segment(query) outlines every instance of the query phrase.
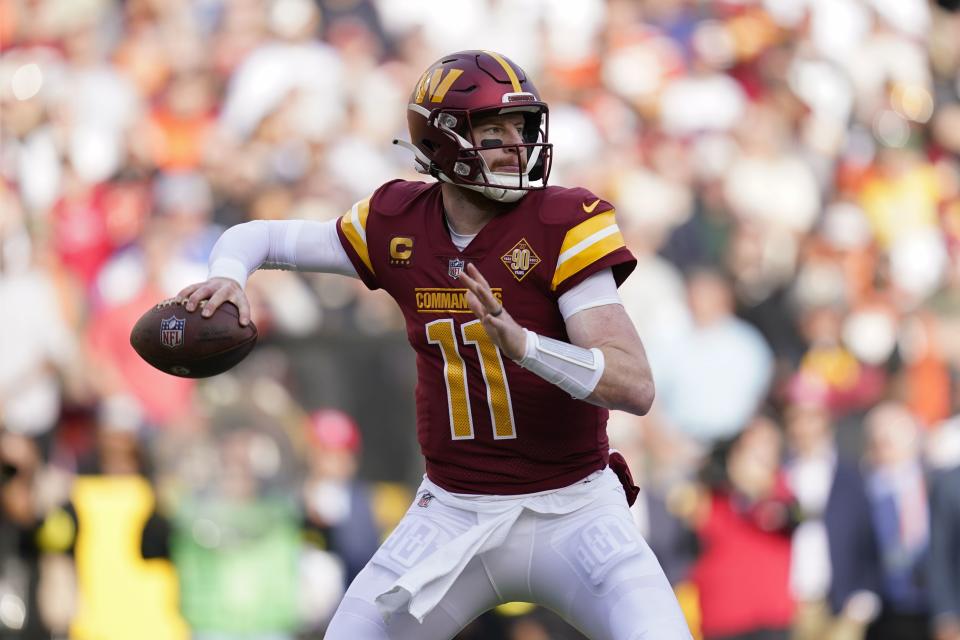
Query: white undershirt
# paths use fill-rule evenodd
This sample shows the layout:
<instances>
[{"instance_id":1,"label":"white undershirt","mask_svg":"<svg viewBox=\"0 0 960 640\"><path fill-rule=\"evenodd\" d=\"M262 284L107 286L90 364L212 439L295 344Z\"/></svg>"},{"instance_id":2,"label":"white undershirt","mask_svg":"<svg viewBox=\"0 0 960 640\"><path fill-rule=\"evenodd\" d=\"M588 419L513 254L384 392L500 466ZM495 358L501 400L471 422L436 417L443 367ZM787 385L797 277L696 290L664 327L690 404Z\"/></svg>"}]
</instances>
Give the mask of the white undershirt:
<instances>
[{"instance_id":1,"label":"white undershirt","mask_svg":"<svg viewBox=\"0 0 960 640\"><path fill-rule=\"evenodd\" d=\"M478 234L461 234L455 231L449 223L447 225L452 242L460 251L463 251L476 236Z\"/></svg>"},{"instance_id":2,"label":"white undershirt","mask_svg":"<svg viewBox=\"0 0 960 640\"><path fill-rule=\"evenodd\" d=\"M231 227L222 235L213 248L209 261L209 277L225 277L235 280L243 287L250 274L259 268L336 273L358 278L356 271L340 241L337 232L337 220L322 222L304 220L276 221L256 220ZM622 304L611 268L605 268L588 277L560 296L558 303L562 317L566 320L576 313L589 308L611 304ZM475 236L455 233L450 229L451 239L460 250L466 247Z\"/></svg>"}]
</instances>

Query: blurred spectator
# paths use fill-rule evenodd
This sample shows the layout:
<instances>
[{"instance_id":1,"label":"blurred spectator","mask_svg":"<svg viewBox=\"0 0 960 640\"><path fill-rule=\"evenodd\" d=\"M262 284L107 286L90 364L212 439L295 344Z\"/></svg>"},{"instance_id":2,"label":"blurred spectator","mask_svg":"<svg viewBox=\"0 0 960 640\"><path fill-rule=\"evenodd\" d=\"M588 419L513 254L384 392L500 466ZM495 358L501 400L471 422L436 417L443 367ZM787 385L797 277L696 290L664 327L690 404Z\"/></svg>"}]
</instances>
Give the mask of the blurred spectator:
<instances>
[{"instance_id":1,"label":"blurred spectator","mask_svg":"<svg viewBox=\"0 0 960 640\"><path fill-rule=\"evenodd\" d=\"M207 146L213 142L212 137L215 115L216 86L212 78L200 72L184 72L172 77L162 92L159 102L151 112L148 125L150 152L153 163L163 171L188 171L200 168Z\"/></svg>"},{"instance_id":2,"label":"blurred spectator","mask_svg":"<svg viewBox=\"0 0 960 640\"><path fill-rule=\"evenodd\" d=\"M627 242L638 261L636 269L619 289L620 295L626 309L644 342L645 347L652 362L656 362L660 351L669 347L671 342L682 338L691 323L685 283L679 268L657 253L658 245L663 242L664 222L632 218L628 203L626 215L619 221ZM630 188L621 183L618 188L622 192ZM628 193L621 193L628 201L632 199ZM618 213L623 213L623 206Z\"/></svg>"},{"instance_id":3,"label":"blurred spectator","mask_svg":"<svg viewBox=\"0 0 960 640\"><path fill-rule=\"evenodd\" d=\"M643 431L633 421L622 423L617 421L608 430L610 446L622 454L639 486L640 492L630 510L644 538L656 556L668 579L674 587L688 580L690 569L696 554L696 538L685 520L674 512L674 505L669 504L660 487L651 486L645 471L645 454Z\"/></svg>"},{"instance_id":4,"label":"blurred spectator","mask_svg":"<svg viewBox=\"0 0 960 640\"><path fill-rule=\"evenodd\" d=\"M701 67L688 75L680 76L668 83L660 98L659 110L663 129L672 136L679 137L705 131L729 130L744 117L746 109L746 97L742 86L727 74Z\"/></svg>"},{"instance_id":5,"label":"blurred spectator","mask_svg":"<svg viewBox=\"0 0 960 640\"><path fill-rule=\"evenodd\" d=\"M733 213L745 224L757 226L771 243L796 250L795 243L778 241L777 236L805 233L811 229L820 208L819 186L811 167L789 148L791 141L788 122L782 112L778 112L774 104L762 103L753 107L743 120L739 135L742 151L725 175L724 194ZM790 260L793 256L781 255L776 258Z\"/></svg>"},{"instance_id":6,"label":"blurred spectator","mask_svg":"<svg viewBox=\"0 0 960 640\"><path fill-rule=\"evenodd\" d=\"M693 569L693 580L699 592L704 640L787 640L795 609L789 586L791 536L798 513L781 467L782 439L778 426L769 418L757 415L733 440L717 444L703 472L707 492L693 517L701 546L701 555Z\"/></svg>"},{"instance_id":7,"label":"blurred spectator","mask_svg":"<svg viewBox=\"0 0 960 640\"><path fill-rule=\"evenodd\" d=\"M324 611L315 602L309 614L311 619L326 622L336 607L343 592L373 555L380 543L380 533L373 515L370 487L357 477L361 444L359 429L353 419L345 412L335 409L321 409L310 414L306 422L307 458L307 474L303 490L304 511L308 539L314 540L318 548L328 551L342 567L338 598L325 603L328 608ZM323 581L325 576L312 574L314 580ZM332 577L328 568L326 579Z\"/></svg>"},{"instance_id":8,"label":"blurred spectator","mask_svg":"<svg viewBox=\"0 0 960 640\"><path fill-rule=\"evenodd\" d=\"M35 506L35 476L40 463L39 453L33 442L25 436L12 433L0 427L0 512L0 600L3 604L0 614L0 637L39 640L52 638L41 617L38 602L38 589L40 577L39 550L36 543L36 534L40 523Z\"/></svg>"},{"instance_id":9,"label":"blurred spectator","mask_svg":"<svg viewBox=\"0 0 960 640\"><path fill-rule=\"evenodd\" d=\"M73 183L67 190L77 196L69 201L84 207L89 206L85 187L96 184L110 177L122 167L124 160L125 139L142 109L142 99L129 79L108 60L112 42L102 37L97 19L107 19L112 8L108 2L98 2L94 12L87 16L73 15L74 25L67 25L62 42L68 64L57 88L58 107L64 110L63 116L70 124L69 137L64 143ZM79 229L73 237L79 239Z\"/></svg>"},{"instance_id":10,"label":"blurred spectator","mask_svg":"<svg viewBox=\"0 0 960 640\"><path fill-rule=\"evenodd\" d=\"M212 416L213 448L201 447L191 464L205 467L193 471L201 475L172 498L169 524L160 516L154 517L154 530L169 530L169 552L181 579L181 610L193 631L194 640L290 640L299 625L298 598L301 535L292 484L295 475L290 444L277 419L241 402L239 406L217 410Z\"/></svg>"},{"instance_id":11,"label":"blurred spectator","mask_svg":"<svg viewBox=\"0 0 960 640\"><path fill-rule=\"evenodd\" d=\"M245 138L254 132L264 117L293 95L298 134L311 140L323 140L337 130L344 116L344 102L331 97L343 95L344 81L341 61L329 45L315 39L321 17L317 4L309 0L277 0L266 7L259 5L275 38L261 43L243 61L231 78L224 101L220 122L231 136Z\"/></svg>"},{"instance_id":12,"label":"blurred spectator","mask_svg":"<svg viewBox=\"0 0 960 640\"><path fill-rule=\"evenodd\" d=\"M928 563L929 589L931 605L933 639L938 640L960 640L960 467L955 467L941 476L934 488L931 511L930 555Z\"/></svg>"},{"instance_id":13,"label":"blurred spectator","mask_svg":"<svg viewBox=\"0 0 960 640\"><path fill-rule=\"evenodd\" d=\"M608 425L608 436L612 452L616 450L622 454L639 488L639 492L630 510L637 526L659 562L667 578L673 587L690 629L699 630L699 604L690 573L699 551L699 541L687 517L689 486L687 479L652 467L663 467L677 464L682 458L671 448L677 444L673 441L663 442L670 437L659 432L651 420L638 418L622 412L612 411Z\"/></svg>"},{"instance_id":14,"label":"blurred spectator","mask_svg":"<svg viewBox=\"0 0 960 640\"><path fill-rule=\"evenodd\" d=\"M916 148L892 148L881 151L876 173L865 181L861 195L863 208L880 245L890 252L890 281L911 306L934 292L939 285L944 274L947 256L943 236L937 229L939 203L941 198L941 186L934 168Z\"/></svg>"},{"instance_id":15,"label":"blurred spectator","mask_svg":"<svg viewBox=\"0 0 960 640\"><path fill-rule=\"evenodd\" d=\"M35 437L47 436L59 417L65 382L76 393L82 379L80 356L76 336L72 333L61 296L53 279L38 255L44 250L36 245L28 232L23 212L9 188L0 184L0 261L0 347L0 422L10 431Z\"/></svg>"},{"instance_id":16,"label":"blurred spectator","mask_svg":"<svg viewBox=\"0 0 960 640\"><path fill-rule=\"evenodd\" d=\"M879 618L871 624L867 634L867 640L919 640L930 637L928 619L928 589L925 572L930 532L927 485L920 455L919 429L915 419L903 405L895 402L886 402L869 411L865 419L867 434L867 486L880 556L882 609Z\"/></svg>"},{"instance_id":17,"label":"blurred spectator","mask_svg":"<svg viewBox=\"0 0 960 640\"><path fill-rule=\"evenodd\" d=\"M49 552L71 551L75 562L77 586L77 609L70 628L71 637L110 640L128 640L132 638L175 640L189 638L187 626L177 612L178 584L172 565L164 559L144 559L141 553L145 525L155 506L156 497L148 475L146 452L141 441L142 416L136 401L115 395L101 403L97 417L96 444L91 456L79 460L79 474L71 487L69 503L47 515L41 535L44 549Z\"/></svg>"},{"instance_id":18,"label":"blurred spectator","mask_svg":"<svg viewBox=\"0 0 960 640\"><path fill-rule=\"evenodd\" d=\"M195 384L193 380L166 375L147 365L129 346L129 336L134 324L149 307L172 295L164 285L174 241L172 232L160 221L153 221L145 230L137 245L125 254L116 258L117 268L105 274L103 306L92 314L86 328L86 339L91 363L99 371L94 383L101 395L122 394L132 396L139 402L148 424L160 426L182 419L191 409L191 398Z\"/></svg>"},{"instance_id":19,"label":"blurred spectator","mask_svg":"<svg viewBox=\"0 0 960 640\"><path fill-rule=\"evenodd\" d=\"M659 361L651 361L656 381L659 405L667 418L679 431L706 446L721 439L734 437L744 426L764 400L773 376L773 357L769 347L756 329L733 315L733 294L729 282L717 271L699 269L692 272L687 279L689 301L693 323L687 332L667 348ZM691 401L690 393L695 395L696 401Z\"/></svg>"},{"instance_id":20,"label":"blurred spectator","mask_svg":"<svg viewBox=\"0 0 960 640\"><path fill-rule=\"evenodd\" d=\"M349 415L336 409L321 409L310 414L307 425L307 440L310 447L307 453L308 470L304 490L307 525L324 536L330 549L345 563L345 586L349 584L364 566L379 546L379 533L373 516L369 486L357 478L361 441L358 427Z\"/></svg>"},{"instance_id":21,"label":"blurred spectator","mask_svg":"<svg viewBox=\"0 0 960 640\"><path fill-rule=\"evenodd\" d=\"M839 456L834 439L833 424L828 410L823 405L812 402L798 402L788 406L785 413L789 456L785 466L789 487L797 499L801 512L801 521L793 535L791 570L791 587L798 604L793 640L854 640L863 638L867 625L879 612L879 562L865 485L857 465Z\"/></svg>"},{"instance_id":22,"label":"blurred spectator","mask_svg":"<svg viewBox=\"0 0 960 640\"><path fill-rule=\"evenodd\" d=\"M866 409L877 400L886 382L884 371L876 366L869 366L858 359L844 341L844 317L843 308L835 305L823 305L804 309L800 315L800 325L807 347L795 371L788 380L786 392L798 401L809 403L822 403L834 416L842 416ZM859 438L841 434L840 449L842 454L858 456L862 445ZM890 331L889 346L893 347L895 335Z\"/></svg>"},{"instance_id":23,"label":"blurred spectator","mask_svg":"<svg viewBox=\"0 0 960 640\"><path fill-rule=\"evenodd\" d=\"M904 362L905 393L908 406L923 427L929 428L949 418L951 409L951 392L950 367L943 353L936 316L929 311L922 310L904 321L900 339L900 349Z\"/></svg>"}]
</instances>

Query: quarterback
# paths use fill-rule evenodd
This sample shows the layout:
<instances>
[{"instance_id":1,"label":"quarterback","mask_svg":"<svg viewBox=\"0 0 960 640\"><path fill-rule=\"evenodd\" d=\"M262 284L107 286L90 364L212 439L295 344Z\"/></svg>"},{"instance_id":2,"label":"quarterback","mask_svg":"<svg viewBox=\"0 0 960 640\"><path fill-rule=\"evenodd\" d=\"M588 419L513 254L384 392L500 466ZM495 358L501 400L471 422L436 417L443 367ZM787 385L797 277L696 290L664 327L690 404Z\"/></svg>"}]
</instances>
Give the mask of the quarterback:
<instances>
[{"instance_id":1,"label":"quarterback","mask_svg":"<svg viewBox=\"0 0 960 640\"><path fill-rule=\"evenodd\" d=\"M409 141L394 141L412 151L418 170L437 182L389 181L335 221L253 221L227 229L211 253L209 279L180 292L190 310L206 299L205 315L227 300L238 306L242 324L251 315L243 289L249 274L260 267L341 273L359 278L371 289L384 288L404 313L408 339L417 356L417 436L426 464L426 475L407 514L348 589L328 629L327 639L447 639L484 611L504 602L522 600L551 608L592 639L690 639L681 611L657 560L634 526L627 505L635 490L618 454L609 452L605 426L610 407L644 415L653 401L654 386L642 344L621 303L616 289L636 265L617 226L612 205L586 190L547 186L553 148L548 141L548 107L522 69L502 55L487 51L465 51L442 57L421 76L408 102Z\"/></svg>"}]
</instances>

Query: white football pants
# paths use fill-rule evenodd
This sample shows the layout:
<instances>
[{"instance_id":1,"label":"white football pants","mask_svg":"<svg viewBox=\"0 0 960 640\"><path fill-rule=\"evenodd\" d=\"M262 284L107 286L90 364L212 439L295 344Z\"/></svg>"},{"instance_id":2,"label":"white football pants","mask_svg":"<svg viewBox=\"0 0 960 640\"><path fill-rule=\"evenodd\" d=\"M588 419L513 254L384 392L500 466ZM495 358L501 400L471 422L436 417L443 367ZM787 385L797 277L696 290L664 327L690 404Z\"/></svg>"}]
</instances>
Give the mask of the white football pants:
<instances>
[{"instance_id":1,"label":"white football pants","mask_svg":"<svg viewBox=\"0 0 960 640\"><path fill-rule=\"evenodd\" d=\"M608 475L588 489L598 492L596 500L571 513L556 515L523 509L501 545L472 557L437 606L428 612L421 623L407 611L390 614L385 622L375 602L400 576L420 563L427 562L436 550L476 526L485 514L444 504L436 495L445 493L426 479L406 515L347 591L328 628L326 640L447 640L480 614L500 604L512 601L527 601L550 608L592 640L689 640L691 636L674 594L658 562L635 525L620 487L611 488L612 471L597 472ZM422 501L425 490L435 497ZM611 496L619 488L618 499Z\"/></svg>"}]
</instances>

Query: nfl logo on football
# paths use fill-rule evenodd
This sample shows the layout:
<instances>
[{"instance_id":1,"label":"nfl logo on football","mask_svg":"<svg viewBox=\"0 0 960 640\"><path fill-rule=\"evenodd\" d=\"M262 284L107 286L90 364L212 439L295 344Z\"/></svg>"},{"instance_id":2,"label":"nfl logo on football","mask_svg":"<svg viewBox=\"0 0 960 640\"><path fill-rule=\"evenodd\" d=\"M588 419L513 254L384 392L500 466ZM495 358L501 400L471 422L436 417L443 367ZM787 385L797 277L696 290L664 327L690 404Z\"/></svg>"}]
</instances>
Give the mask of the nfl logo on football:
<instances>
[{"instance_id":1,"label":"nfl logo on football","mask_svg":"<svg viewBox=\"0 0 960 640\"><path fill-rule=\"evenodd\" d=\"M448 275L454 279L458 279L460 274L464 271L465 264L464 260L456 258L449 260L448 271Z\"/></svg>"},{"instance_id":2,"label":"nfl logo on football","mask_svg":"<svg viewBox=\"0 0 960 640\"><path fill-rule=\"evenodd\" d=\"M185 320L173 316L169 318L161 320L161 344L166 347L171 348L180 347L183 343L183 337L185 324Z\"/></svg>"}]
</instances>

